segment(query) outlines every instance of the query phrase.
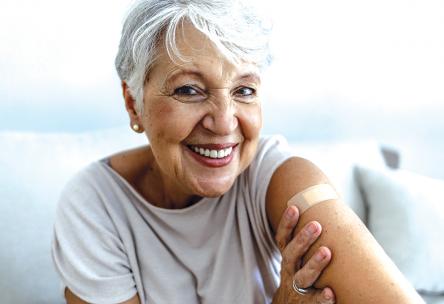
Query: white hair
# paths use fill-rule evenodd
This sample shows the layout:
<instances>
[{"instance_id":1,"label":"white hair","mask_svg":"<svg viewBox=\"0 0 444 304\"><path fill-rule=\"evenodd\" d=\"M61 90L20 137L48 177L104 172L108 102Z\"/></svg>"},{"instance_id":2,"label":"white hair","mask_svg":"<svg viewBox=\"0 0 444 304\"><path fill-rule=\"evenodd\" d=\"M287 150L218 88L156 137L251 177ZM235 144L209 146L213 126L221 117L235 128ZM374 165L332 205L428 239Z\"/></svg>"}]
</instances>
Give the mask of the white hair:
<instances>
[{"instance_id":1,"label":"white hair","mask_svg":"<svg viewBox=\"0 0 444 304\"><path fill-rule=\"evenodd\" d=\"M270 23L264 22L253 8L240 0L142 0L135 3L130 10L124 23L118 53L116 57L115 64L120 79L126 83L132 96L136 102L136 109L139 113L143 113L143 89L146 78L158 54L160 42L164 44L170 58L175 58L183 59L176 45L176 30L185 20L189 21L195 28L201 32L214 44L224 57L233 62L238 62L242 60L252 62L262 68L268 65L271 61L269 45L269 34L271 30Z\"/></svg>"}]
</instances>

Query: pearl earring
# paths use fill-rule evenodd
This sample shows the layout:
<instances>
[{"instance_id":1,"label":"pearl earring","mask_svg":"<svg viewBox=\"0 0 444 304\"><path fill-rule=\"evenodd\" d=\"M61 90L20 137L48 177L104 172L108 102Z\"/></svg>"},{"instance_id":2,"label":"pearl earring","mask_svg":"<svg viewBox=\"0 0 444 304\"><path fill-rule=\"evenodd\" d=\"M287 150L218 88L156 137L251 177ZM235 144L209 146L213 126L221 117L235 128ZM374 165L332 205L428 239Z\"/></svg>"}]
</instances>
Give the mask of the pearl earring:
<instances>
[{"instance_id":1,"label":"pearl earring","mask_svg":"<svg viewBox=\"0 0 444 304\"><path fill-rule=\"evenodd\" d=\"M137 132L141 129L140 128L138 124L133 124L132 127L133 130Z\"/></svg>"}]
</instances>

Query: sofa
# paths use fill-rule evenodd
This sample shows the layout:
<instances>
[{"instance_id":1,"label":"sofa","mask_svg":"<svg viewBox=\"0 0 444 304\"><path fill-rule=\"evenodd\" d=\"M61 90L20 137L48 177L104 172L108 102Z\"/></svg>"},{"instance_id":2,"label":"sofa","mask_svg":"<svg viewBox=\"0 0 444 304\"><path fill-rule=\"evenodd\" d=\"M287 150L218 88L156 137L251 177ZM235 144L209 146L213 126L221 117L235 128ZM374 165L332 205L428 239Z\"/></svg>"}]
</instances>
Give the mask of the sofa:
<instances>
[{"instance_id":1,"label":"sofa","mask_svg":"<svg viewBox=\"0 0 444 304\"><path fill-rule=\"evenodd\" d=\"M40 133L5 131L0 133L0 303L28 303L64 303L60 282L52 263L50 252L53 225L57 200L62 187L73 174L87 164L104 156L146 143L144 136L136 134L127 127L79 133ZM380 203L381 197L392 190L393 201L399 197L399 193L422 179L428 193L438 187L434 194L439 196L444 189L443 181L433 180L397 169L402 151L394 151L383 147L373 139L347 142L290 143L295 154L311 160L315 163L326 173L346 202L366 224L386 251L400 261L399 267L422 294L427 303L444 303L444 271L441 273L444 262L439 255L440 249L444 252L443 239L439 240L440 221L440 209L444 204L440 196L438 203L432 196L419 199L432 201L429 213L424 215L426 222L431 217L436 217L430 222L439 231L428 239L415 223L404 229L417 230L420 235L402 241L394 250L389 246L404 233L392 220L395 213L403 223L411 219L412 214L399 215L396 203L390 208ZM396 184L398 170L403 175L413 174L413 180L409 180L411 184ZM405 264L406 258L404 249L399 249L401 245L411 249L406 261L412 261L411 254L417 259L417 268ZM415 237L425 239L429 243L416 245ZM435 271L430 282L424 276L424 272L428 274ZM388 229L397 233L386 239ZM417 247L424 247L425 253L417 253ZM421 197L418 193L413 193L414 200Z\"/></svg>"}]
</instances>

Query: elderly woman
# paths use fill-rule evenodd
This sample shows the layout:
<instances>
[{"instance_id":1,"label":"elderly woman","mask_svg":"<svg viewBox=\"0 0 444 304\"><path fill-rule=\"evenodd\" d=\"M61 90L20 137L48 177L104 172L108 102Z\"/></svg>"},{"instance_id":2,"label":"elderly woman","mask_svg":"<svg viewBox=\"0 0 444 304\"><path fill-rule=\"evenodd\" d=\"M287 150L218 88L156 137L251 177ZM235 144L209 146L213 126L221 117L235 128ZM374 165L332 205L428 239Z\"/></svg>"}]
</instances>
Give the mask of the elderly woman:
<instances>
[{"instance_id":1,"label":"elderly woman","mask_svg":"<svg viewBox=\"0 0 444 304\"><path fill-rule=\"evenodd\" d=\"M327 179L319 169L307 160L292 156L281 137L261 138L261 71L269 61L267 30L249 8L237 1L191 0L143 0L133 7L124 24L116 65L122 84L124 98L132 129L147 136L149 145L109 156L88 166L68 183L59 201L52 252L54 262L63 282L63 289L68 303L333 303L421 303L420 299L355 215L334 195ZM331 190L314 192L311 200L299 201L293 196L312 186L321 184Z\"/></svg>"}]
</instances>

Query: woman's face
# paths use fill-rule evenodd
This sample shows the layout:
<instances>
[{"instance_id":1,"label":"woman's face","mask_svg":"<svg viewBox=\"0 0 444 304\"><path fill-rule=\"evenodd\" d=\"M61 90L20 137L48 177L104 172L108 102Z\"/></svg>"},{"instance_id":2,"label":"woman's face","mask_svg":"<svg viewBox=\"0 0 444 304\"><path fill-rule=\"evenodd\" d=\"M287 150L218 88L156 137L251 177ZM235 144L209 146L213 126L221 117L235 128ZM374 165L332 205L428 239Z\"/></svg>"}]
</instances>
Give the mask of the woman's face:
<instances>
[{"instance_id":1,"label":"woman's face","mask_svg":"<svg viewBox=\"0 0 444 304\"><path fill-rule=\"evenodd\" d=\"M262 124L261 107L258 94L260 84L259 71L255 65L246 63L232 64L221 55L204 36L186 22L183 27L178 29L178 36L177 45L185 60L176 59L172 61L165 50L161 51L161 55L150 72L144 88L144 114L140 118L149 140L154 157L162 175L162 179L170 185L170 191L179 191L184 194L211 197L219 196L229 190L236 178L251 162L255 154Z\"/></svg>"}]
</instances>

